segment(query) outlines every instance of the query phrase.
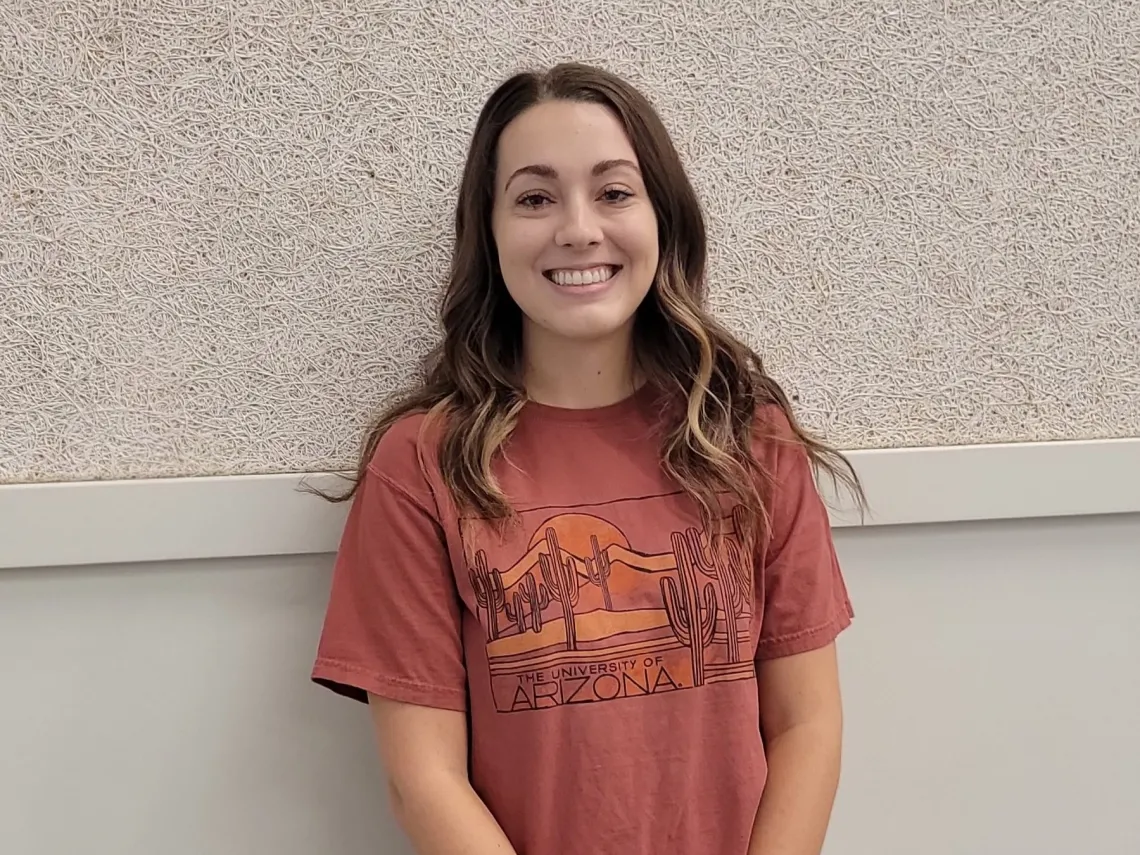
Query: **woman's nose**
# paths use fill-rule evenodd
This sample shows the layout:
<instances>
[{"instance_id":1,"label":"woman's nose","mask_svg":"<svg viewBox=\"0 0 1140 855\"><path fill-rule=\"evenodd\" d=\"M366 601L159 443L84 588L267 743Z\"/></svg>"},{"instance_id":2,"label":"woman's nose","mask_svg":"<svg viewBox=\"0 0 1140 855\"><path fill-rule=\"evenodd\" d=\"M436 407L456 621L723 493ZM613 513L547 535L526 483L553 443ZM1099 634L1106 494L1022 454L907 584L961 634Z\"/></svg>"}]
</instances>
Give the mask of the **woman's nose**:
<instances>
[{"instance_id":1,"label":"woman's nose","mask_svg":"<svg viewBox=\"0 0 1140 855\"><path fill-rule=\"evenodd\" d=\"M599 220L590 205L578 203L564 205L562 220L555 236L556 242L562 246L574 247L595 245L601 242L602 234Z\"/></svg>"}]
</instances>

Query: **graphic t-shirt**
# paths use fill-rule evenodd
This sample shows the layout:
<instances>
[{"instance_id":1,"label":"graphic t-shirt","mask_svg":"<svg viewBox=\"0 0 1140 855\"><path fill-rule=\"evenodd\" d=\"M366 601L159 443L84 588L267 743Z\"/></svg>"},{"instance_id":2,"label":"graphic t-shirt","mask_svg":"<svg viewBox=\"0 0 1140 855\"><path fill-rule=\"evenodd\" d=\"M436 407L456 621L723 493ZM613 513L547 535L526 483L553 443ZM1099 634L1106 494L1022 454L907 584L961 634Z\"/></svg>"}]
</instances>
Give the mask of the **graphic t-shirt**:
<instances>
[{"instance_id":1,"label":"graphic t-shirt","mask_svg":"<svg viewBox=\"0 0 1140 855\"><path fill-rule=\"evenodd\" d=\"M383 437L353 502L334 570L333 585L313 678L340 693L365 701L366 694L467 713L470 721L469 778L520 855L744 855L767 774L760 731L756 661L823 647L851 622L852 612L832 543L828 519L804 452L791 442L787 420L776 406L760 409L755 453L776 482L768 501L769 530L748 556L741 545L742 507L727 506L711 539L696 505L662 469L655 423L660 410L648 388L626 400L597 410L568 410L527 403L495 472L519 519L504 526L457 512L440 475L430 431L421 432L423 416L406 416Z\"/></svg>"}]
</instances>

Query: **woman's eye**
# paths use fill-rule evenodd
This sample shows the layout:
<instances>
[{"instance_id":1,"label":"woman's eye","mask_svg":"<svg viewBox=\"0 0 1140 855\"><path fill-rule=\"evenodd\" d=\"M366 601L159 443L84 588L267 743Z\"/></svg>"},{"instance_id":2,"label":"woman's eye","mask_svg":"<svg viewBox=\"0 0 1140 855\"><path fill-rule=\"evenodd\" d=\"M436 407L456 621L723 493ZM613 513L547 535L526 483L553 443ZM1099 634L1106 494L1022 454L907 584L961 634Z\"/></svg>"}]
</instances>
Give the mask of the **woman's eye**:
<instances>
[{"instance_id":1,"label":"woman's eye","mask_svg":"<svg viewBox=\"0 0 1140 855\"><path fill-rule=\"evenodd\" d=\"M543 204L548 201L546 197L540 194L527 194L519 199L517 203L525 207L534 208L540 207Z\"/></svg>"},{"instance_id":2,"label":"woman's eye","mask_svg":"<svg viewBox=\"0 0 1140 855\"><path fill-rule=\"evenodd\" d=\"M632 197L633 194L625 190L618 188L609 188L603 192L603 198L609 202L620 202Z\"/></svg>"}]
</instances>

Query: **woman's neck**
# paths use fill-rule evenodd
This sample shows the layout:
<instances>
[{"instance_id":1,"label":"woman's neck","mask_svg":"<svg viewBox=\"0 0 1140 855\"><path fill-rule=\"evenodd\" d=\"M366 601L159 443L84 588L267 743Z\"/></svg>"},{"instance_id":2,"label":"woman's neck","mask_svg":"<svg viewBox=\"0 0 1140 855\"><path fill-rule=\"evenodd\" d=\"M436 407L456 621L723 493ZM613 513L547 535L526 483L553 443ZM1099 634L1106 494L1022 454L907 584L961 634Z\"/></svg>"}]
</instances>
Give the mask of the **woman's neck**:
<instances>
[{"instance_id":1,"label":"woman's neck","mask_svg":"<svg viewBox=\"0 0 1140 855\"><path fill-rule=\"evenodd\" d=\"M602 407L619 402L633 394L640 384L635 367L632 336L628 334L615 335L606 339L587 341L577 341L558 338L538 333L525 335L526 386L528 397L541 404L570 409L586 409Z\"/></svg>"}]
</instances>

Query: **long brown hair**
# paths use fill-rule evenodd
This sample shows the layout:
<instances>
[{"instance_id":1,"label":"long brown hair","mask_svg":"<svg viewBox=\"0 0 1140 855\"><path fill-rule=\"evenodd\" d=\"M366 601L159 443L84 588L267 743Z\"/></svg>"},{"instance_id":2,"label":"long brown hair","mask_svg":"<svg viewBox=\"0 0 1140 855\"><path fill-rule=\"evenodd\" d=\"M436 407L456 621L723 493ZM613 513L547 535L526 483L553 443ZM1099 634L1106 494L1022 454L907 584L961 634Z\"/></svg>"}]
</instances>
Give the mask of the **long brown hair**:
<instances>
[{"instance_id":1,"label":"long brown hair","mask_svg":"<svg viewBox=\"0 0 1140 855\"><path fill-rule=\"evenodd\" d=\"M808 435L796 421L786 394L764 370L760 357L710 316L705 307L706 228L701 208L672 141L657 112L637 89L609 72L579 63L563 63L548 70L518 73L499 85L481 110L466 158L455 217L455 242L441 312L443 338L426 363L422 382L390 406L367 434L353 487L330 501L351 499L382 437L395 422L414 412L442 419L438 464L459 509L491 520L514 515L493 474L493 461L511 434L527 398L522 378L522 315L503 283L491 230L491 216L498 141L506 126L530 107L547 100L590 102L608 107L622 123L636 153L658 224L660 262L656 280L634 319L635 351L642 374L667 398L660 450L665 469L698 504L708 526L721 493L732 493L756 521L766 520L766 497L771 481L753 455L757 408L774 403L787 415L794 435L813 463L863 496L855 471L841 454Z\"/></svg>"}]
</instances>

